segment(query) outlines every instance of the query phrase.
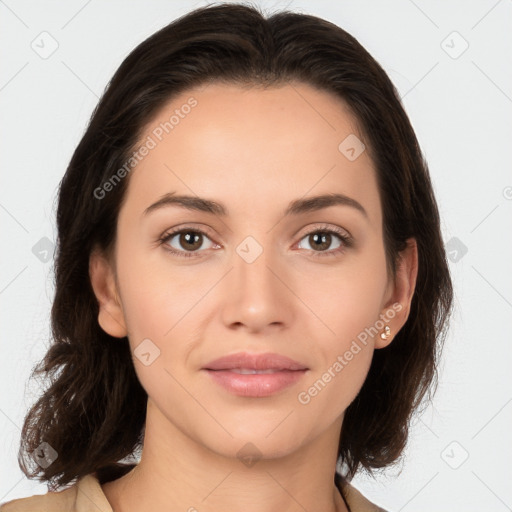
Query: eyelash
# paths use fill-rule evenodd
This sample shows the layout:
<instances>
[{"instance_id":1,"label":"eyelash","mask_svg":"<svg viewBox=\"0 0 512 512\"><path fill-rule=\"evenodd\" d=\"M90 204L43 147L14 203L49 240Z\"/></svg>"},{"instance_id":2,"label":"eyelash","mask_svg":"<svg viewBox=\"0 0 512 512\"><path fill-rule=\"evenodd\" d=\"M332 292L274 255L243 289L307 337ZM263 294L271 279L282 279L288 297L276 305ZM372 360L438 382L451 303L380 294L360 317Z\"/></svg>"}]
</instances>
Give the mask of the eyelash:
<instances>
[{"instance_id":1,"label":"eyelash","mask_svg":"<svg viewBox=\"0 0 512 512\"><path fill-rule=\"evenodd\" d=\"M335 256L345 251L344 250L353 246L353 239L349 236L345 235L341 229L329 227L320 227L322 228L317 228L305 234L300 240L302 240L306 237L316 233L329 234L334 234L341 240L342 244L339 248L328 251L315 251L309 250L314 253L314 257L330 257ZM189 227L184 227L169 232L165 232L158 240L160 245L164 245L176 235L183 233L187 233L201 234L210 239L207 233L201 229ZM201 257L195 255L200 251L178 251L168 246L164 249L177 256L189 258L192 257Z\"/></svg>"}]
</instances>

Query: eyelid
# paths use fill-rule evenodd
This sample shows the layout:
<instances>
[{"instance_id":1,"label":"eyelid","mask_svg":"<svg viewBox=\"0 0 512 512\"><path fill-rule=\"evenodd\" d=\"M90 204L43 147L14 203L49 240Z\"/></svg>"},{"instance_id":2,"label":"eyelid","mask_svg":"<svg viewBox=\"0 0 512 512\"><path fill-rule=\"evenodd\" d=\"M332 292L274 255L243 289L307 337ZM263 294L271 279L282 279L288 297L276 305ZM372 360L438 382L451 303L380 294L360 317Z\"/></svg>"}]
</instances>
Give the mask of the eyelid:
<instances>
[{"instance_id":1,"label":"eyelid","mask_svg":"<svg viewBox=\"0 0 512 512\"><path fill-rule=\"evenodd\" d=\"M183 227L177 226L175 228L171 228L165 231L159 238L163 238L172 233L175 234L183 230L196 230L199 232L203 232L211 238L214 237L212 228L205 224L195 223L185 223ZM349 231L336 225L324 223L320 223L319 225L314 225L303 234L301 238L315 232L322 230L326 230L333 231L340 234L344 234L347 238L353 238ZM297 237L300 232L300 230L295 233L294 238Z\"/></svg>"},{"instance_id":2,"label":"eyelid","mask_svg":"<svg viewBox=\"0 0 512 512\"><path fill-rule=\"evenodd\" d=\"M336 225L324 223L320 223L320 225L313 226L312 228L304 233L301 238L315 232L320 231L333 231L338 234L346 236L348 238L352 238L351 234L347 230Z\"/></svg>"},{"instance_id":3,"label":"eyelid","mask_svg":"<svg viewBox=\"0 0 512 512\"><path fill-rule=\"evenodd\" d=\"M166 229L163 233L159 238L160 239L164 238L170 235L175 235L184 231L194 231L205 234L209 239L215 238L216 234L215 234L213 229L207 225L198 223L188 223L176 226L172 228Z\"/></svg>"}]
</instances>

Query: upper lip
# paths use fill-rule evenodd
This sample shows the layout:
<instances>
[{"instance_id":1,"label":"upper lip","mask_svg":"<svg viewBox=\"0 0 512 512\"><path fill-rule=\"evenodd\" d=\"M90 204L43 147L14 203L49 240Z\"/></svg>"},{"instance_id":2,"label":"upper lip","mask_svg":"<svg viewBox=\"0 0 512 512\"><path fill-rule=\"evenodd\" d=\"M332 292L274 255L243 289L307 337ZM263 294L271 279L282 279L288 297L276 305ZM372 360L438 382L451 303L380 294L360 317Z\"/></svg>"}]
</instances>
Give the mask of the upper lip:
<instances>
[{"instance_id":1,"label":"upper lip","mask_svg":"<svg viewBox=\"0 0 512 512\"><path fill-rule=\"evenodd\" d=\"M231 355L221 357L210 362L205 365L204 369L213 370L245 369L264 370L270 369L277 370L308 370L306 366L288 357L279 354L273 353L252 354L246 353L236 353Z\"/></svg>"}]
</instances>

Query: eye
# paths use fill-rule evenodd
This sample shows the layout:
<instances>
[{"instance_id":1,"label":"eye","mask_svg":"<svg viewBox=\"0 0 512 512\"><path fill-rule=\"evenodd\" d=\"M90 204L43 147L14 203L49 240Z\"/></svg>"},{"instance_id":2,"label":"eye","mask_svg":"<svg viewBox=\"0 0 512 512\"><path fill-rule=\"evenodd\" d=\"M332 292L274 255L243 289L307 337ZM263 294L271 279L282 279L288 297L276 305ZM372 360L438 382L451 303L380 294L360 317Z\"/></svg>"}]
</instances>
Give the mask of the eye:
<instances>
[{"instance_id":1,"label":"eye","mask_svg":"<svg viewBox=\"0 0 512 512\"><path fill-rule=\"evenodd\" d=\"M165 250L180 257L201 257L200 253L209 247L205 247L205 240L209 240L212 244L211 248L221 248L218 244L212 242L207 233L201 229L189 227L184 227L164 233L159 239L159 243L165 246ZM314 257L336 256L344 251L353 245L353 240L345 231L340 228L334 227L320 227L307 233L299 242L299 248L304 248L300 246L302 241L306 240L310 247L305 249L313 252ZM327 249L338 239L338 245L332 249Z\"/></svg>"},{"instance_id":2,"label":"eye","mask_svg":"<svg viewBox=\"0 0 512 512\"><path fill-rule=\"evenodd\" d=\"M351 237L339 228L320 227L310 232L300 240L306 240L315 254L312 255L316 257L334 256L343 252L354 244ZM337 238L339 242L335 249L327 250L336 238Z\"/></svg>"},{"instance_id":3,"label":"eye","mask_svg":"<svg viewBox=\"0 0 512 512\"><path fill-rule=\"evenodd\" d=\"M185 257L197 257L196 253L201 249L205 249L204 244L205 239L210 240L207 234L202 230L195 228L188 228L187 227L164 233L159 240L161 244L166 246L166 250L178 256Z\"/></svg>"}]
</instances>

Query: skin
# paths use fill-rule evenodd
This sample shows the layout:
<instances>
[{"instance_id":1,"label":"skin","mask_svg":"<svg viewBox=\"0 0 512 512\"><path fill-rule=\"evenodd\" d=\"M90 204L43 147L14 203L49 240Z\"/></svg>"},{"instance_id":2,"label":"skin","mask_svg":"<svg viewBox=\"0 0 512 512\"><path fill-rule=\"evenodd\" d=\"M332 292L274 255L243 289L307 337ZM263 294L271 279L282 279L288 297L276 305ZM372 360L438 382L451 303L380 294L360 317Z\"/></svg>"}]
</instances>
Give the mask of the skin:
<instances>
[{"instance_id":1,"label":"skin","mask_svg":"<svg viewBox=\"0 0 512 512\"><path fill-rule=\"evenodd\" d=\"M148 367L133 356L136 373L148 396L144 447L140 464L125 476L102 486L115 512L174 510L271 512L275 511L344 511L348 509L333 482L338 442L345 410L358 393L366 377L374 350L388 345L407 319L417 275L417 251L414 239L403 253L396 280L387 275L382 232L382 212L374 167L366 150L352 162L337 147L350 133L359 136L355 122L342 100L301 83L266 89L220 84L186 91L162 108L143 132L141 142L192 96L199 102L130 173L127 194L118 218L116 251L112 262L96 250L90 256L90 279L100 306L98 322L105 331L115 337L128 336L132 352L147 337L160 349L160 354ZM213 359L240 351L255 353L277 352L303 363L310 369L298 383L267 398L233 396L200 369ZM388 323L392 334L386 341L375 335L306 406L296 396L318 380L365 328L373 325L395 302L403 306ZM224 204L230 214L224 218L207 212L188 211L174 204L143 217L144 210L168 192L201 196ZM344 204L285 218L283 212L292 200L336 191L359 201L369 217ZM157 239L174 227L194 227L208 232L191 258L172 255ZM311 230L337 226L353 237L354 245L334 254L343 242L333 235L322 256L308 235ZM254 238L264 251L250 264L235 251L248 235ZM250 441L262 456L251 468L242 463L236 453ZM166 246L182 252L192 252L177 235Z\"/></svg>"}]
</instances>

